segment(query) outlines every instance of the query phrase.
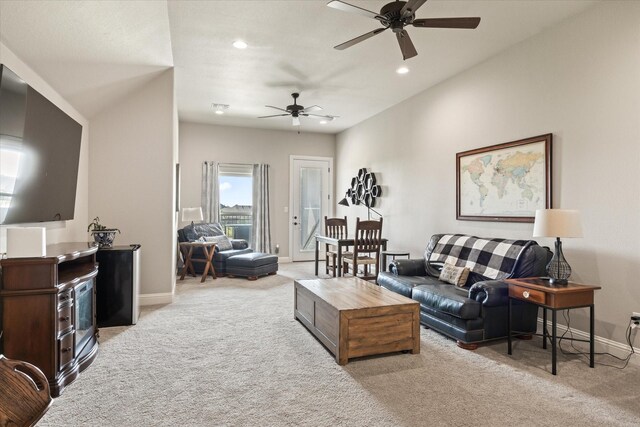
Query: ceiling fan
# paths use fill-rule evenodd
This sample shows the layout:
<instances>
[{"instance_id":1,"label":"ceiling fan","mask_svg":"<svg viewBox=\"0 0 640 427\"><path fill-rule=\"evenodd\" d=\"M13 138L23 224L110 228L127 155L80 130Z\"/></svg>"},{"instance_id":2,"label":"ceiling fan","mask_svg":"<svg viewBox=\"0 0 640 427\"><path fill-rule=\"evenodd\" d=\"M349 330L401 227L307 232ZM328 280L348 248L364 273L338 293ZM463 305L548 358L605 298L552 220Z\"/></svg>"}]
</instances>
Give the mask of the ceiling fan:
<instances>
[{"instance_id":1,"label":"ceiling fan","mask_svg":"<svg viewBox=\"0 0 640 427\"><path fill-rule=\"evenodd\" d=\"M415 19L415 12L428 0L411 0L405 1L397 0L383 6L379 14L347 3L340 0L328 1L327 6L340 10L369 17L378 21L383 27L357 37L334 47L338 50L343 50L378 34L390 28L396 35L404 60L411 58L418 54L404 26L410 25L420 28L448 28L475 29L479 25L481 17L437 18Z\"/></svg>"},{"instance_id":2,"label":"ceiling fan","mask_svg":"<svg viewBox=\"0 0 640 427\"><path fill-rule=\"evenodd\" d=\"M300 126L300 116L316 118L330 121L339 116L325 115L311 114L310 112L323 110L320 106L316 105L304 108L306 107L297 104L297 98L299 97L299 93L292 93L291 95L294 101L293 105L289 105L284 109L266 104L266 107L271 108L285 112L286 113L257 117L260 118L265 118L287 116L292 116L292 126Z\"/></svg>"}]
</instances>

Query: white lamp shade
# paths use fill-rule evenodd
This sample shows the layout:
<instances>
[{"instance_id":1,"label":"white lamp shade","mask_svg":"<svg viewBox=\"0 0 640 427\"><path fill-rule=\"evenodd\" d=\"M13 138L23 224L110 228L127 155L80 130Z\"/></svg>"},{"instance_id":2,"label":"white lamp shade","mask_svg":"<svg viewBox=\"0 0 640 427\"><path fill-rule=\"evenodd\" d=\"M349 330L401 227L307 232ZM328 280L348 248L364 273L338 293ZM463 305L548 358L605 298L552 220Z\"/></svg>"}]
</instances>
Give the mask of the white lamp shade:
<instances>
[{"instance_id":1,"label":"white lamp shade","mask_svg":"<svg viewBox=\"0 0 640 427\"><path fill-rule=\"evenodd\" d=\"M578 210L554 209L536 209L533 233L533 237L582 237L582 230L580 214Z\"/></svg>"},{"instance_id":2,"label":"white lamp shade","mask_svg":"<svg viewBox=\"0 0 640 427\"><path fill-rule=\"evenodd\" d=\"M193 222L198 221L202 221L203 219L203 215L202 208L200 207L193 207L189 208L183 208L182 211L182 220L183 222L187 222L191 221Z\"/></svg>"}]
</instances>

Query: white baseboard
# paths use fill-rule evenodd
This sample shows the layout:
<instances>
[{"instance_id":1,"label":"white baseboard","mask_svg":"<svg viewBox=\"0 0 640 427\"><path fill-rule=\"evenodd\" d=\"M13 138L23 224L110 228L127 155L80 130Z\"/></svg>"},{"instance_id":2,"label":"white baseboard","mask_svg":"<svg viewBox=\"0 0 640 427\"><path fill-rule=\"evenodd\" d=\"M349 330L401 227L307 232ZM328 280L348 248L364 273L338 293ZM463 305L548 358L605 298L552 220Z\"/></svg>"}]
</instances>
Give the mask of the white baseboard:
<instances>
[{"instance_id":1,"label":"white baseboard","mask_svg":"<svg viewBox=\"0 0 640 427\"><path fill-rule=\"evenodd\" d=\"M173 301L173 293L154 293L150 294L139 294L139 306L146 306L164 304L171 304Z\"/></svg>"},{"instance_id":2,"label":"white baseboard","mask_svg":"<svg viewBox=\"0 0 640 427\"><path fill-rule=\"evenodd\" d=\"M278 263L282 264L283 263L291 263L292 261L293 260L289 257L279 257L278 259Z\"/></svg>"},{"instance_id":3,"label":"white baseboard","mask_svg":"<svg viewBox=\"0 0 640 427\"><path fill-rule=\"evenodd\" d=\"M630 348L626 343L622 343L602 337L596 335L594 339L595 343L595 352L607 352L621 358L626 358L629 354ZM589 338L589 333L571 327L571 333L578 338L588 340ZM630 358L630 363L636 364L640 364L640 358L638 356L640 349L634 347L635 354ZM558 338L568 329L565 325L557 324L557 334ZM542 334L543 323L543 319L538 318L538 332ZM588 352L588 343L583 343L579 342L574 345L585 345L582 347L577 347ZM548 330L551 334L551 321L547 319Z\"/></svg>"}]
</instances>

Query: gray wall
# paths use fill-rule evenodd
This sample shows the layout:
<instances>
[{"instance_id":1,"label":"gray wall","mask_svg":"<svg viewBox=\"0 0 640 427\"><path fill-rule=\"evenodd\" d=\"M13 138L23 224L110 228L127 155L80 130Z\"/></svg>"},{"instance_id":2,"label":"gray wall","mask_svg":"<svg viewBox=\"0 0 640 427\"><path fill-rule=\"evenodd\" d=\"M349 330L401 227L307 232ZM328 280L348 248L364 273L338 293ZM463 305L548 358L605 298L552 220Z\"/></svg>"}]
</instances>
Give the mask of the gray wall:
<instances>
[{"instance_id":1,"label":"gray wall","mask_svg":"<svg viewBox=\"0 0 640 427\"><path fill-rule=\"evenodd\" d=\"M565 255L574 269L573 280L600 285L604 288L596 293L596 334L622 343L631 311L640 311L640 229L639 225L640 199L640 2L607 2L565 22L338 135L336 185L338 193L348 187L351 176L362 166L373 170L386 190L379 209L385 218L385 234L392 246L409 249L415 257L421 255L430 235L441 232L459 232L488 237L531 238L533 224L519 224L459 221L455 220L455 154L462 151L553 132L553 207L578 209L582 212L584 239L564 239ZM587 331L587 311L582 309L572 314L572 325ZM363 208L338 206L338 215L367 215ZM552 239L537 239L541 244L552 245Z\"/></svg>"},{"instance_id":2,"label":"gray wall","mask_svg":"<svg viewBox=\"0 0 640 427\"><path fill-rule=\"evenodd\" d=\"M171 302L175 284L176 246L176 223L174 189L177 138L175 127L174 70L169 69L146 85L128 95L119 102L94 116L91 120L90 184L89 213L91 218L99 216L103 224L119 228L123 233L116 237L116 245L138 243L142 245L141 262L141 304L147 304Z\"/></svg>"},{"instance_id":3,"label":"gray wall","mask_svg":"<svg viewBox=\"0 0 640 427\"><path fill-rule=\"evenodd\" d=\"M272 245L274 250L276 243L280 245L280 257L289 257L289 213L284 213L284 208L289 206L289 155L297 155L335 157L335 136L324 134L255 129L180 122L179 133L179 155L181 167L181 207L200 206L201 176L202 161L211 160L223 163L268 163L271 167L270 177Z\"/></svg>"}]
</instances>

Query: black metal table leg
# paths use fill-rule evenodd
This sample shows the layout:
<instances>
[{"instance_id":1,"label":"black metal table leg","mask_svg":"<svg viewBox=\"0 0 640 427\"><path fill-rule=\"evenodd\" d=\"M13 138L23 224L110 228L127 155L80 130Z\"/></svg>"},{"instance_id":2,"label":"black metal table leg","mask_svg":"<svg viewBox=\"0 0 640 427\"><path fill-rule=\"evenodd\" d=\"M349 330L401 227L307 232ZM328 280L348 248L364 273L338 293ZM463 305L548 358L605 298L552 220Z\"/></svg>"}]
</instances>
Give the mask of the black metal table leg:
<instances>
[{"instance_id":1,"label":"black metal table leg","mask_svg":"<svg viewBox=\"0 0 640 427\"><path fill-rule=\"evenodd\" d=\"M507 317L508 325L508 354L511 355L512 353L512 329L511 320L512 304L512 300L510 297L508 300L508 319Z\"/></svg>"},{"instance_id":2,"label":"black metal table leg","mask_svg":"<svg viewBox=\"0 0 640 427\"><path fill-rule=\"evenodd\" d=\"M592 303L590 306L590 367L594 369L594 314L594 306Z\"/></svg>"},{"instance_id":3,"label":"black metal table leg","mask_svg":"<svg viewBox=\"0 0 640 427\"><path fill-rule=\"evenodd\" d=\"M552 374L556 376L557 347L556 338L557 316L557 311L554 309L552 309Z\"/></svg>"},{"instance_id":4,"label":"black metal table leg","mask_svg":"<svg viewBox=\"0 0 640 427\"><path fill-rule=\"evenodd\" d=\"M318 272L319 254L319 242L316 238L315 245L315 276L318 276Z\"/></svg>"},{"instance_id":5,"label":"black metal table leg","mask_svg":"<svg viewBox=\"0 0 640 427\"><path fill-rule=\"evenodd\" d=\"M543 349L546 349L547 347L548 332L547 327L547 311L545 307L542 307L543 313Z\"/></svg>"}]
</instances>

